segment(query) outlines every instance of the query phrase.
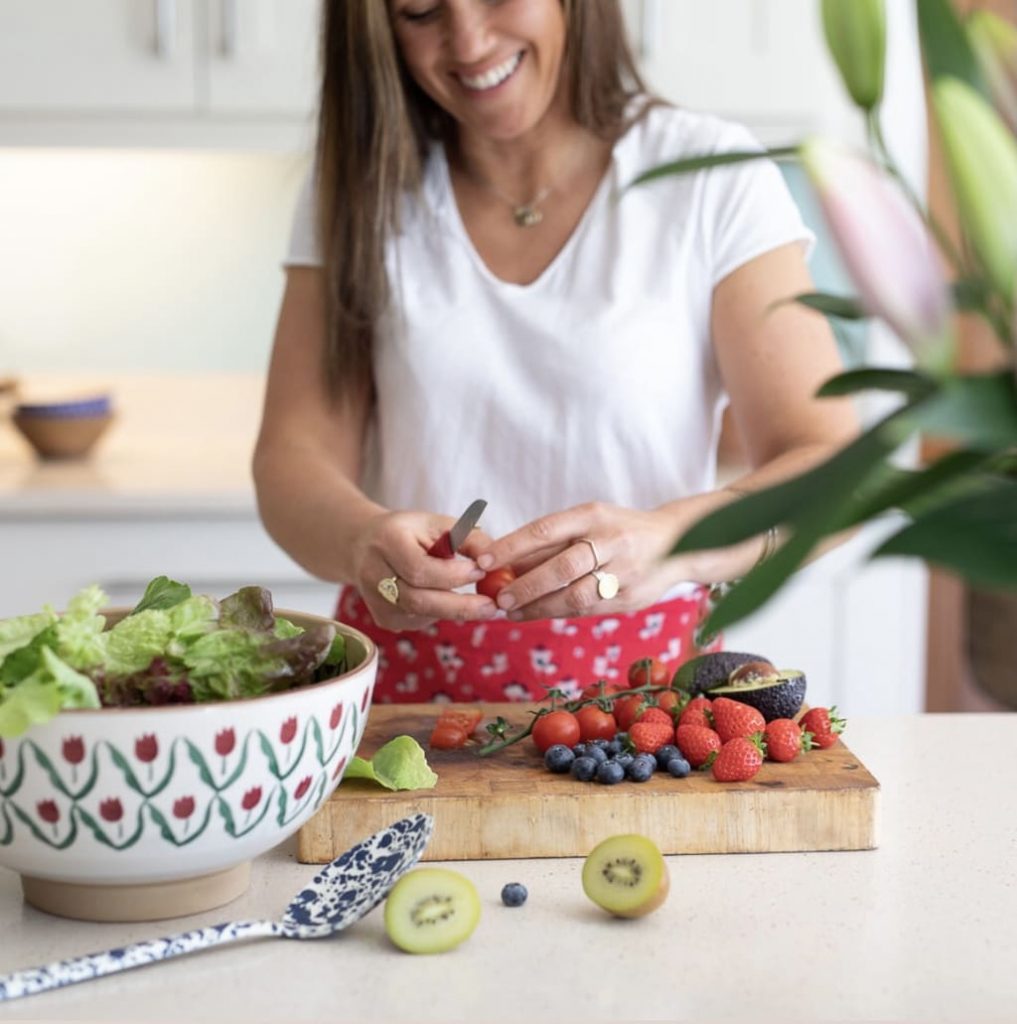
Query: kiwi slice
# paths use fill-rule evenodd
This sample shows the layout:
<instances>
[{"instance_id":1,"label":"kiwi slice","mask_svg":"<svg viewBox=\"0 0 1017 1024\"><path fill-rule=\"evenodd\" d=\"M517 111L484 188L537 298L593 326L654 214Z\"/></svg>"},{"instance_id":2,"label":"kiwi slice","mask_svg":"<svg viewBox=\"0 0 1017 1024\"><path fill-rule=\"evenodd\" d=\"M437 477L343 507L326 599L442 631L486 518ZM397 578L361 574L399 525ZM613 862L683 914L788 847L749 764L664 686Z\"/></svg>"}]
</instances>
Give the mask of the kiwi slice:
<instances>
[{"instance_id":1,"label":"kiwi slice","mask_svg":"<svg viewBox=\"0 0 1017 1024\"><path fill-rule=\"evenodd\" d=\"M410 871L399 880L388 895L384 910L384 921L387 934L395 945L406 952L421 954L439 953L453 949L470 936L479 922L481 906L476 889L470 880L455 871L437 868L421 868Z\"/></svg>"},{"instance_id":2,"label":"kiwi slice","mask_svg":"<svg viewBox=\"0 0 1017 1024\"><path fill-rule=\"evenodd\" d=\"M663 903L669 891L669 873L661 852L652 840L637 834L626 834L611 837L598 844L587 857L582 870L582 882L584 891L591 900L606 911L618 917L633 918L648 914Z\"/></svg>"}]
</instances>

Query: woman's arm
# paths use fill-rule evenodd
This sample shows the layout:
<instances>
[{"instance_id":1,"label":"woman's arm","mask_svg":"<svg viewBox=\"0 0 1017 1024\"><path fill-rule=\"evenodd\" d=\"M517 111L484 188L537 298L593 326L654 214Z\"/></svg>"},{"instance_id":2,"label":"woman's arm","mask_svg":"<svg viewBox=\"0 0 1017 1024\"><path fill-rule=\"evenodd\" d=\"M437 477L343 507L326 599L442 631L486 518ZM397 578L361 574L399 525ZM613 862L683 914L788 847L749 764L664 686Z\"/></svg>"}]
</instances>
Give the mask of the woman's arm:
<instances>
[{"instance_id":1,"label":"woman's arm","mask_svg":"<svg viewBox=\"0 0 1017 1024\"><path fill-rule=\"evenodd\" d=\"M732 485L740 490L758 489L798 474L825 459L856 435L858 424L849 399L815 399L817 387L842 368L833 335L822 316L790 303L773 309L775 303L814 289L800 245L792 244L771 251L738 268L715 287L712 309L712 333L716 356L753 469ZM665 558L676 539L701 517L739 497L733 490L725 489L678 500L648 511L626 509L603 503L591 503L539 518L492 544L477 560L481 567L516 565L526 573L497 597L500 607L520 609L521 617L534 618L633 610L654 603L675 584L685 581L711 583L743 576L759 559L764 541L758 537L724 549ZM618 577L622 588L616 598L605 603L598 598L590 546L576 541L583 536L593 539L604 567Z\"/></svg>"},{"instance_id":2,"label":"woman's arm","mask_svg":"<svg viewBox=\"0 0 1017 1024\"><path fill-rule=\"evenodd\" d=\"M262 424L252 464L260 514L268 532L300 565L319 578L356 584L378 623L392 629L420 628L436 618L485 618L495 612L489 599L451 592L482 575L470 560L427 557L426 550L452 522L446 517L420 512L391 512L369 499L358 486L370 398L362 393L337 402L327 392L322 370L326 318L325 285L321 270L295 267L288 274L268 377ZM394 575L399 578L399 605L391 606L375 590L380 579Z\"/></svg>"}]
</instances>

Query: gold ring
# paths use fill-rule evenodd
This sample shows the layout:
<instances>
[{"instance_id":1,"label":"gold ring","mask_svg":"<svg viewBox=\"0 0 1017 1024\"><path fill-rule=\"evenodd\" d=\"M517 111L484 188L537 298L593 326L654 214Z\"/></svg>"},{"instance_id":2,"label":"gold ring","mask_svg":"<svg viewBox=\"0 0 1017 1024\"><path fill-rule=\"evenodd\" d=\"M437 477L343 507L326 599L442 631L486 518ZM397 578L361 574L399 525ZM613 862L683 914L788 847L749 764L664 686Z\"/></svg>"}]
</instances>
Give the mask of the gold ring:
<instances>
[{"instance_id":1,"label":"gold ring","mask_svg":"<svg viewBox=\"0 0 1017 1024\"><path fill-rule=\"evenodd\" d=\"M592 572L599 570L603 564L593 540L587 537L580 537L575 543L585 543L590 547L595 563Z\"/></svg>"},{"instance_id":2,"label":"gold ring","mask_svg":"<svg viewBox=\"0 0 1017 1024\"><path fill-rule=\"evenodd\" d=\"M377 585L377 589L380 595L390 604L395 605L398 603L399 595L398 581L396 576L380 579Z\"/></svg>"},{"instance_id":3,"label":"gold ring","mask_svg":"<svg viewBox=\"0 0 1017 1024\"><path fill-rule=\"evenodd\" d=\"M593 570L591 574L597 581L597 590L599 598L606 601L612 599L618 594L620 587L618 577L612 573L598 570Z\"/></svg>"}]
</instances>

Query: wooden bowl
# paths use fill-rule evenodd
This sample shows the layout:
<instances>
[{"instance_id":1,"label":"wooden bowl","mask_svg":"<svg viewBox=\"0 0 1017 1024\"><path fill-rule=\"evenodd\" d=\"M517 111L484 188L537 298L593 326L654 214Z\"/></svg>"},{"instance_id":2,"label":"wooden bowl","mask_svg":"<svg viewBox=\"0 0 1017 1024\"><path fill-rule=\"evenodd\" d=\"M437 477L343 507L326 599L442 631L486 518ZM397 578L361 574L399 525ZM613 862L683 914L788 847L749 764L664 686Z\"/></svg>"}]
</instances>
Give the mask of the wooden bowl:
<instances>
[{"instance_id":1,"label":"wooden bowl","mask_svg":"<svg viewBox=\"0 0 1017 1024\"><path fill-rule=\"evenodd\" d=\"M114 418L111 412L89 416L49 416L15 412L11 420L40 457L46 459L66 459L83 457L89 452L104 433Z\"/></svg>"}]
</instances>

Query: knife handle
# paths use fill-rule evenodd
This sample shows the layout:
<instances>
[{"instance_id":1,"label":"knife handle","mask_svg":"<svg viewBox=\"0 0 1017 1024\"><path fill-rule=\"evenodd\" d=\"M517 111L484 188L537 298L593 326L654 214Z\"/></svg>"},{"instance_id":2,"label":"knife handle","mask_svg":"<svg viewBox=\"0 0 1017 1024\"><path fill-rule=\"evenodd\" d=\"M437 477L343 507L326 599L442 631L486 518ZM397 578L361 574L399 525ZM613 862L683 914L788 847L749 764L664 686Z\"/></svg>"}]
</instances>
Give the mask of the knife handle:
<instances>
[{"instance_id":1,"label":"knife handle","mask_svg":"<svg viewBox=\"0 0 1017 1024\"><path fill-rule=\"evenodd\" d=\"M428 549L427 554L433 557L445 559L450 559L455 555L451 545L450 531L444 531L435 543Z\"/></svg>"}]
</instances>

